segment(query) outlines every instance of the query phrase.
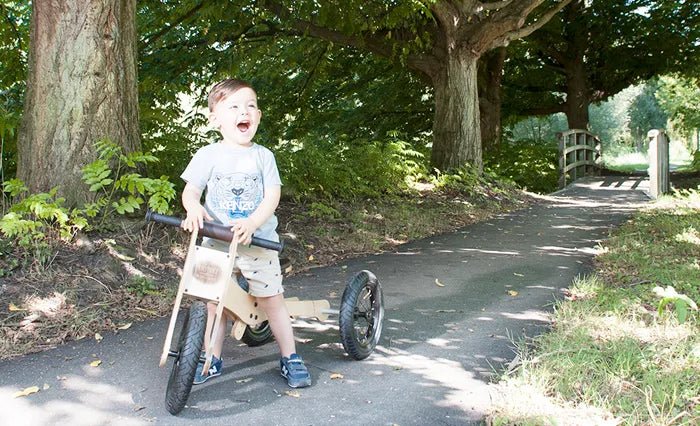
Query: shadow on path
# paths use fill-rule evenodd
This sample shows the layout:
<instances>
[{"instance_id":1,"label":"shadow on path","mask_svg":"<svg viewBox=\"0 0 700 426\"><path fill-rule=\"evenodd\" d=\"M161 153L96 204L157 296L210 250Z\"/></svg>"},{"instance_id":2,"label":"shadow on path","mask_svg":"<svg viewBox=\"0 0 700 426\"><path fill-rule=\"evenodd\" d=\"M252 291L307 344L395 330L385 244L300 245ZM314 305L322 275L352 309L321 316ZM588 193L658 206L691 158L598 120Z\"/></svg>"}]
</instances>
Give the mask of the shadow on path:
<instances>
[{"instance_id":1,"label":"shadow on path","mask_svg":"<svg viewBox=\"0 0 700 426\"><path fill-rule=\"evenodd\" d=\"M363 362L350 361L343 351L334 321L295 321L299 352L305 357L313 375L314 385L293 395L278 375L276 344L250 349L229 338L224 349L224 375L194 388L187 408L176 418L165 411L163 401L169 370L156 367L168 319L147 322L104 338L103 342L83 341L0 364L0 423L13 425L94 424L213 424L235 423L264 425L353 424L477 424L488 410L491 399L488 380L513 358L513 342L545 331L549 323L548 313L561 292L576 276L590 271L592 258L609 231L646 203L644 178L602 177L582 180L524 209L460 229L456 232L406 244L395 252L359 258L290 278L285 283L288 295L305 298L327 298L337 308L345 283L353 272L370 268L382 281L387 310L383 337L375 353ZM16 391L35 385L45 389L28 397L11 398ZM98 368L88 366L93 359L103 360Z\"/></svg>"}]
</instances>

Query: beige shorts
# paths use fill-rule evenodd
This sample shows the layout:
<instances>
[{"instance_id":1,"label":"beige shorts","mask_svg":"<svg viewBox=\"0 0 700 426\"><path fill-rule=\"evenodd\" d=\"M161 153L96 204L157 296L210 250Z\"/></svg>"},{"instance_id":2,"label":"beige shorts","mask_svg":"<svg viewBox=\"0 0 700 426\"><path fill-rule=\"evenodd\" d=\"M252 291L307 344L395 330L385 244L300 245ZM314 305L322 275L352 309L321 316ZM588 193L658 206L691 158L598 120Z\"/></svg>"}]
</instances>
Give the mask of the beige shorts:
<instances>
[{"instance_id":1,"label":"beige shorts","mask_svg":"<svg viewBox=\"0 0 700 426\"><path fill-rule=\"evenodd\" d=\"M265 249L260 247L239 245L234 267L234 274L239 272L247 279L249 286L249 294L256 297L270 297L284 292L282 285L282 276L278 253L277 251ZM218 240L204 237L202 241L202 246L215 249L221 251L228 252L229 248L229 244Z\"/></svg>"}]
</instances>

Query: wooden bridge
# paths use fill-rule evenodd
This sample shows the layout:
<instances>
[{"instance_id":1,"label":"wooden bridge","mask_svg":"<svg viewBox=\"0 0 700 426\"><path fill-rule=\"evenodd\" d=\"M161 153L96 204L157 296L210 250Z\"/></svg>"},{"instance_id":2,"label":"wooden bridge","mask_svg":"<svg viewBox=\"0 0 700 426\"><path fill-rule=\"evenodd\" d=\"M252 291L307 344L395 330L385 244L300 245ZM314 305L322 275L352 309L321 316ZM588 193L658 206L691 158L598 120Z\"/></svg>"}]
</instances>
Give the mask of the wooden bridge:
<instances>
[{"instance_id":1,"label":"wooden bridge","mask_svg":"<svg viewBox=\"0 0 700 426\"><path fill-rule=\"evenodd\" d=\"M557 134L559 141L559 189L563 188L568 184L582 177L600 174L602 162L601 142L599 138L587 131L578 129L571 129ZM661 195L670 191L669 145L669 141L664 129L653 129L648 132L649 146L649 166L648 171L650 182L649 195L653 198L657 198Z\"/></svg>"},{"instance_id":2,"label":"wooden bridge","mask_svg":"<svg viewBox=\"0 0 700 426\"><path fill-rule=\"evenodd\" d=\"M599 138L588 131L577 129L571 129L557 134L559 141L559 188L564 188L567 184L572 182L581 177L599 174L601 161L601 143Z\"/></svg>"}]
</instances>

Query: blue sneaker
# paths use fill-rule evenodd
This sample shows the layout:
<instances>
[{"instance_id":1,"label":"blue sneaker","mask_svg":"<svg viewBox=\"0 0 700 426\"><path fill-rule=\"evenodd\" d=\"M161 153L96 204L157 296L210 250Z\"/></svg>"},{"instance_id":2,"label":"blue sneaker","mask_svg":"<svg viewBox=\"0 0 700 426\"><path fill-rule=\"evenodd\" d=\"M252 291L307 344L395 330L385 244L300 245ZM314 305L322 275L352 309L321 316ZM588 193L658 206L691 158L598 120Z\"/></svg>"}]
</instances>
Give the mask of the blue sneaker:
<instances>
[{"instance_id":1,"label":"blue sneaker","mask_svg":"<svg viewBox=\"0 0 700 426\"><path fill-rule=\"evenodd\" d=\"M202 373L203 372L204 362L199 362L197 367L193 385L198 385L203 383L211 378L216 377L221 375L222 367L222 359L217 358L216 356L212 356L212 360L209 368L208 373L205 377Z\"/></svg>"},{"instance_id":2,"label":"blue sneaker","mask_svg":"<svg viewBox=\"0 0 700 426\"><path fill-rule=\"evenodd\" d=\"M309 372L302 359L298 354L295 353L290 355L290 358L282 357L280 361L280 368L282 377L286 378L289 386L293 388L299 388L311 386L311 380Z\"/></svg>"}]
</instances>

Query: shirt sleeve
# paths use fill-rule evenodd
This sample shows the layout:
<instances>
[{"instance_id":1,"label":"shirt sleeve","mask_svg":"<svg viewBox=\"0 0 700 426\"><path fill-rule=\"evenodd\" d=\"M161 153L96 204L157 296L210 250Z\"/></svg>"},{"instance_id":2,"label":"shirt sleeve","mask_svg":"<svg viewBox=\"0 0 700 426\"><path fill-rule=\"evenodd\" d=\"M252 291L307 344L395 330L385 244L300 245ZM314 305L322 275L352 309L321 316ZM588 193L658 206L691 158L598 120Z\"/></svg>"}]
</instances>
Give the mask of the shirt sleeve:
<instances>
[{"instance_id":1,"label":"shirt sleeve","mask_svg":"<svg viewBox=\"0 0 700 426\"><path fill-rule=\"evenodd\" d=\"M271 151L267 149L263 151L263 168L262 172L263 176L263 183L265 187L277 185L281 186L282 182L279 173L274 155Z\"/></svg>"},{"instance_id":2,"label":"shirt sleeve","mask_svg":"<svg viewBox=\"0 0 700 426\"><path fill-rule=\"evenodd\" d=\"M180 177L186 182L195 186L203 190L205 189L209 180L211 172L211 167L207 163L206 158L206 154L203 149L197 151Z\"/></svg>"}]
</instances>

